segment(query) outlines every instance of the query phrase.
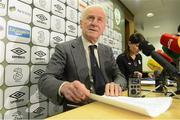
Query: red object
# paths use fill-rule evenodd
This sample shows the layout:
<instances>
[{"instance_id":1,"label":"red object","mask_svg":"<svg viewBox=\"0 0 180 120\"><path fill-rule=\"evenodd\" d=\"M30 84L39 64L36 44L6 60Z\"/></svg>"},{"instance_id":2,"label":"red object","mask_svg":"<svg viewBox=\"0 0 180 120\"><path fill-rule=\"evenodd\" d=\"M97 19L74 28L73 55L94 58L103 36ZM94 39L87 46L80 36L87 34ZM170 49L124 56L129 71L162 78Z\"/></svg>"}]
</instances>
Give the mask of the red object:
<instances>
[{"instance_id":1,"label":"red object","mask_svg":"<svg viewBox=\"0 0 180 120\"><path fill-rule=\"evenodd\" d=\"M173 62L173 59L161 50L157 50L157 54L158 53L163 57L169 62L171 62L169 63Z\"/></svg>"},{"instance_id":2,"label":"red object","mask_svg":"<svg viewBox=\"0 0 180 120\"><path fill-rule=\"evenodd\" d=\"M178 38L180 41L180 37L170 34L166 33L162 35L160 39L160 43L167 48L172 51L176 53L180 54L180 47L178 43Z\"/></svg>"}]
</instances>

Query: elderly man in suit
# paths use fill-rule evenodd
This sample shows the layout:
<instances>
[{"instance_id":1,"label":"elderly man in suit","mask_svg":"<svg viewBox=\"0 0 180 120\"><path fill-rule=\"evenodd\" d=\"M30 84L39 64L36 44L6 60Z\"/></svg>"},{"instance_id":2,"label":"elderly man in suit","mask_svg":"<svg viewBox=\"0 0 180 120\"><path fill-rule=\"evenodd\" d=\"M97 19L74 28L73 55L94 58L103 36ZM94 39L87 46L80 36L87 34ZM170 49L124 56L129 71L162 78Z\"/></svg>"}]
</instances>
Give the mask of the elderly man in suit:
<instances>
[{"instance_id":1,"label":"elderly man in suit","mask_svg":"<svg viewBox=\"0 0 180 120\"><path fill-rule=\"evenodd\" d=\"M41 77L38 84L39 89L43 94L49 98L55 103L64 105L64 110L67 110L77 106L87 104L89 100L90 92L95 93L100 95L117 96L121 95L123 89L126 88L126 81L124 77L119 70L115 60L113 56L112 49L105 45L98 43L99 37L103 32L105 28L106 22L106 14L103 8L99 5L91 5L84 9L81 15L80 25L82 30L82 36L77 39L66 42L56 45L55 49L55 53L53 54L51 59L47 67L46 71ZM95 57L91 58L89 45L96 46L92 49L95 49L93 53ZM90 64L96 63L95 67ZM90 59L94 59L95 58L94 62ZM101 77L96 77L97 75Z\"/></svg>"}]
</instances>

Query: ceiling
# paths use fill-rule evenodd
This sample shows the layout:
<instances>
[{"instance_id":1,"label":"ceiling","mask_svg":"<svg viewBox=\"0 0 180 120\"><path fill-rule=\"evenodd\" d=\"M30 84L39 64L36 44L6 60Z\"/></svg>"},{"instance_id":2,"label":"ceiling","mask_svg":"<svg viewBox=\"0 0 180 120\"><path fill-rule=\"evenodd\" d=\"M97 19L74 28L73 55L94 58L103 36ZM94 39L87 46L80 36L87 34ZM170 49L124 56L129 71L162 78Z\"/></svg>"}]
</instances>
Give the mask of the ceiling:
<instances>
[{"instance_id":1,"label":"ceiling","mask_svg":"<svg viewBox=\"0 0 180 120\"><path fill-rule=\"evenodd\" d=\"M173 34L177 32L177 28L179 24L180 26L180 10L179 8L180 4L180 0L119 0L134 14L135 26L136 30L144 35L147 39L148 40L159 39L162 34L164 33L168 33ZM149 18L145 15L150 12L154 13L154 16ZM155 28L152 26L160 26L159 28Z\"/></svg>"}]
</instances>

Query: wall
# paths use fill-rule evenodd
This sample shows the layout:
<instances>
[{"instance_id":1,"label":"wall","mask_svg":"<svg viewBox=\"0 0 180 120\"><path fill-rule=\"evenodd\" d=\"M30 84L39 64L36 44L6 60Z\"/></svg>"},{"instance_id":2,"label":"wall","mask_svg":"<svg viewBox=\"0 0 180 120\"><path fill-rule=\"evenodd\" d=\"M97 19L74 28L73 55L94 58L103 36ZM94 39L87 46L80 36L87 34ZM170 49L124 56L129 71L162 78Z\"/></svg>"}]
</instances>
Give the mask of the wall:
<instances>
[{"instance_id":1,"label":"wall","mask_svg":"<svg viewBox=\"0 0 180 120\"><path fill-rule=\"evenodd\" d=\"M134 16L128 8L120 1L121 5L120 5L125 15L125 41L123 50L126 49L127 49L128 45L128 43L130 35L134 33L135 32L134 17Z\"/></svg>"},{"instance_id":2,"label":"wall","mask_svg":"<svg viewBox=\"0 0 180 120\"><path fill-rule=\"evenodd\" d=\"M52 104L47 98L38 91L37 87L37 83L40 76L44 73L46 66L49 61L51 55L53 54L55 45L60 43L74 39L81 35L81 31L79 25L79 17L83 8L89 4L92 4L100 2L105 6L108 16L107 29L101 37L101 42L108 45L112 47L116 57L122 50L124 42L124 14L121 9L118 5L119 4L117 0L84 0L80 1L72 0L0 0L0 119L41 119L55 114L61 112L62 107L57 105Z\"/></svg>"}]
</instances>

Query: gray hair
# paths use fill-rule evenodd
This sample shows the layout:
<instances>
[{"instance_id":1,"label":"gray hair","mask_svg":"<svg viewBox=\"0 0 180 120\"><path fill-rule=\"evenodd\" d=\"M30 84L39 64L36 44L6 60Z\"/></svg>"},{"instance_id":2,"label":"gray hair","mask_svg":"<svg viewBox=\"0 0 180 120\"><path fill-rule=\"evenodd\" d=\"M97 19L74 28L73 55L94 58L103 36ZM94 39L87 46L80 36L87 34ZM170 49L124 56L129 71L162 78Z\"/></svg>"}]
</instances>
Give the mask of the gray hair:
<instances>
[{"instance_id":1,"label":"gray hair","mask_svg":"<svg viewBox=\"0 0 180 120\"><path fill-rule=\"evenodd\" d=\"M98 4L93 4L95 5L90 5L85 8L82 12L80 18L81 21L85 16L88 9L93 8L98 8L102 9L102 10L105 14L106 16L106 12L105 9L102 5ZM106 19L106 18L105 17L105 19Z\"/></svg>"}]
</instances>

